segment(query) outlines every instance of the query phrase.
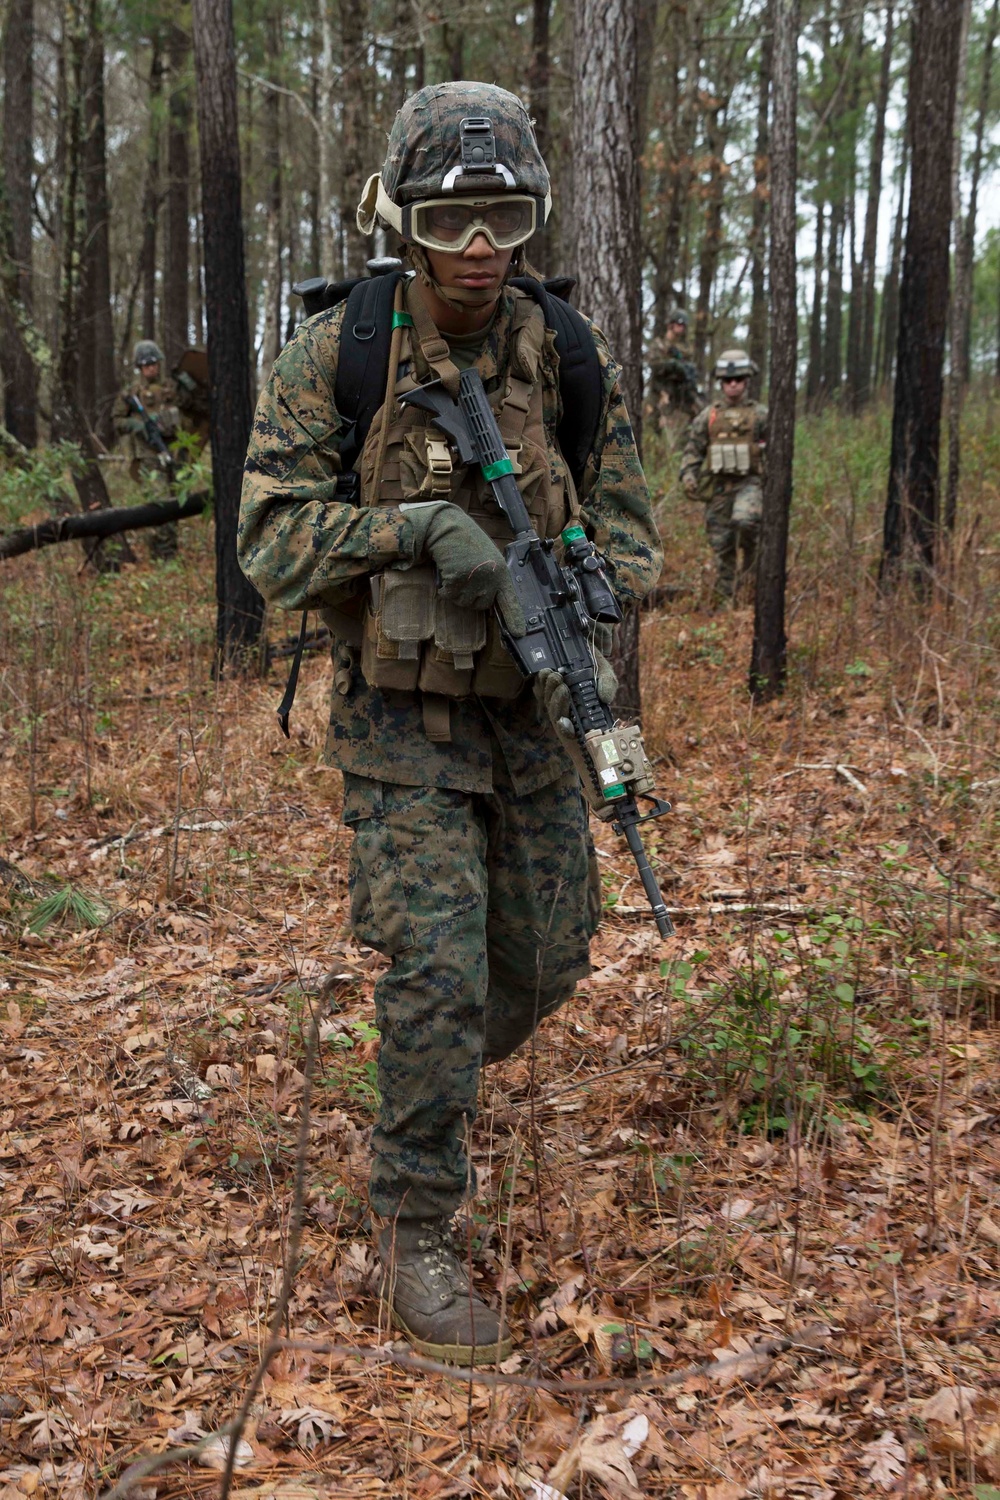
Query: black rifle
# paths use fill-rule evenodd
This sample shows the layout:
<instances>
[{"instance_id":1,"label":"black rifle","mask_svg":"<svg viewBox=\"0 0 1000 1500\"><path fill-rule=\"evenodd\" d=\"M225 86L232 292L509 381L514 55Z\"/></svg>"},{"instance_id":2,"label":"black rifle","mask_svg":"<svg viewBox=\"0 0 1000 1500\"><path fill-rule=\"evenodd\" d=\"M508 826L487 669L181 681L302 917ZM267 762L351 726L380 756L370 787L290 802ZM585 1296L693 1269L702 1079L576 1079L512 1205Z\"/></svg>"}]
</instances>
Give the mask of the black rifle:
<instances>
[{"instance_id":1,"label":"black rifle","mask_svg":"<svg viewBox=\"0 0 1000 1500\"><path fill-rule=\"evenodd\" d=\"M526 678L547 670L558 671L569 689L576 765L590 806L627 839L661 936L670 936L674 930L639 833L639 824L669 811L670 805L655 795L653 774L638 725L618 725L610 708L599 698L593 640L596 623L620 623L622 613L604 573L602 560L580 525L571 525L562 532L565 566L556 559L552 540L542 540L534 531L494 414L476 369L461 372L457 403L437 381L403 394L400 402L422 407L455 444L461 463L477 463L515 534L504 550L505 559L528 625L524 636L513 638L500 617L504 643ZM640 812L637 795L652 803L651 811Z\"/></svg>"},{"instance_id":2,"label":"black rifle","mask_svg":"<svg viewBox=\"0 0 1000 1500\"><path fill-rule=\"evenodd\" d=\"M148 446L156 452L162 468L172 479L175 466L174 458L155 419L147 411L137 395L128 392L125 397L127 406L141 419L144 439Z\"/></svg>"}]
</instances>

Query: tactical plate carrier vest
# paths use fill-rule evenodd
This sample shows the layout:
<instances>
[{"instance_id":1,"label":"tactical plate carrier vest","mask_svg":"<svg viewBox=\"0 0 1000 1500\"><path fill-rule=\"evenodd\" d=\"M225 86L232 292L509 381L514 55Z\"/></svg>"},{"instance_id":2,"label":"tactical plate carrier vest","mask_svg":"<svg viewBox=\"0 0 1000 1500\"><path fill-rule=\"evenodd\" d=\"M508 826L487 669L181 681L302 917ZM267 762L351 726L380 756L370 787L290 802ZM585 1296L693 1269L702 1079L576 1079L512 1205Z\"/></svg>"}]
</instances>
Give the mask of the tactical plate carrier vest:
<instances>
[{"instance_id":1,"label":"tactical plate carrier vest","mask_svg":"<svg viewBox=\"0 0 1000 1500\"><path fill-rule=\"evenodd\" d=\"M372 578L369 596L363 600L360 637L362 675L371 686L455 698L471 694L503 700L518 696L524 681L504 645L494 614L460 607L440 597L433 567L418 564L406 569L391 568ZM548 442L543 417L543 396L558 387L558 362L542 310L528 294L515 289L507 375L490 399L535 530L544 538L556 538L580 512L575 487L561 453ZM448 441L426 411L393 401L388 409L389 432L382 432L388 410L384 404L371 424L360 459L362 506L443 500L459 506L477 521L501 550L514 536L507 520L490 496L488 485L474 467L460 464ZM408 310L396 313L403 328L395 392L399 395L416 386L412 373L415 348L445 382L458 377L446 342L431 322L414 288L408 287L399 295ZM349 631L342 610L323 612L334 630L357 645L357 620Z\"/></svg>"},{"instance_id":2,"label":"tactical plate carrier vest","mask_svg":"<svg viewBox=\"0 0 1000 1500\"><path fill-rule=\"evenodd\" d=\"M707 468L712 475L743 476L753 473L758 475L762 469L762 445L754 436L756 405L752 403L729 407L713 407L709 416Z\"/></svg>"}]
</instances>

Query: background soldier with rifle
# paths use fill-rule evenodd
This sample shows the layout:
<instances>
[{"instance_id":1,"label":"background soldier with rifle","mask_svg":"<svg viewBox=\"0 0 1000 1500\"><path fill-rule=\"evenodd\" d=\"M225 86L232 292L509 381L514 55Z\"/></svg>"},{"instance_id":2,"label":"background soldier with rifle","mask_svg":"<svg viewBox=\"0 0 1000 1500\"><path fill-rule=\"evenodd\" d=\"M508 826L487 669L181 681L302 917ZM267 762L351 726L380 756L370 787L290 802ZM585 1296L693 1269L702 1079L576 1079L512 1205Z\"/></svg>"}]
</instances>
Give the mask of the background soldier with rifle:
<instances>
[{"instance_id":1,"label":"background soldier with rifle","mask_svg":"<svg viewBox=\"0 0 1000 1500\"><path fill-rule=\"evenodd\" d=\"M531 521L522 543L560 557L577 541L604 572L614 606L641 599L657 579L662 557L614 359L594 326L525 272L524 246L549 213L549 180L526 110L518 98L491 85L459 81L423 89L404 104L391 133L385 165L366 187L358 222L369 233L378 222L400 235L407 267L329 292L335 305L307 320L279 356L259 403L245 473L239 544L242 566L270 602L294 611L318 607L333 633L334 687L326 755L344 772L344 819L353 830L351 897L354 935L392 960L375 987L381 1105L373 1133L370 1193L387 1309L417 1349L459 1363L496 1359L511 1347L504 1327L453 1248L449 1221L476 1183L466 1150L482 1066L509 1056L589 971L589 944L600 915L601 889L578 775L561 739L584 697L595 726L617 688L607 657L613 627L587 610L576 697L551 667L528 684L508 645L535 641L546 599L515 588L505 559L516 534L491 485L513 475ZM485 463L438 421L460 395L463 371L474 372L497 425L504 458ZM637 750L633 771L622 771L640 790L643 769Z\"/></svg>"},{"instance_id":2,"label":"background soldier with rifle","mask_svg":"<svg viewBox=\"0 0 1000 1500\"><path fill-rule=\"evenodd\" d=\"M693 418L703 406L703 400L698 387L697 372L687 345L688 317L682 308L674 307L669 314L665 339L656 343L651 350L650 379L650 398L654 417L662 429L672 417L681 416L687 419Z\"/></svg>"},{"instance_id":3,"label":"background soldier with rifle","mask_svg":"<svg viewBox=\"0 0 1000 1500\"><path fill-rule=\"evenodd\" d=\"M140 340L135 347L133 360L139 376L119 398L115 414L115 425L130 459L129 472L133 481L147 489L151 500L166 500L172 496L175 462L169 445L181 428L186 393L170 378L162 375L163 354L153 340ZM176 522L169 522L152 529L149 546L152 559L166 560L174 556L178 548L178 527Z\"/></svg>"}]
</instances>

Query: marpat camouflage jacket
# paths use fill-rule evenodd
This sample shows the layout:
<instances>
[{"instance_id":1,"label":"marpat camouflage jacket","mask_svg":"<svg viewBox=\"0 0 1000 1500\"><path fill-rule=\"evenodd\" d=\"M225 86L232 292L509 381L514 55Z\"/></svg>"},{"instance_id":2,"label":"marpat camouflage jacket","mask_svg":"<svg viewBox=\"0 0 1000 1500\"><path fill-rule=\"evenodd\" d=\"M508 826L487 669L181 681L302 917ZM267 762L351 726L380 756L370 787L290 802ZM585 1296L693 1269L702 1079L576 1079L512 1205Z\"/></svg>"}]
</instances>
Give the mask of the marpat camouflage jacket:
<instances>
[{"instance_id":1,"label":"marpat camouflage jacket","mask_svg":"<svg viewBox=\"0 0 1000 1500\"><path fill-rule=\"evenodd\" d=\"M237 551L242 568L268 602L292 611L340 604L370 573L413 562L413 527L396 507L356 507L335 497L339 440L345 425L333 404L343 304L304 321L278 357L258 403L245 466ZM431 742L424 732L420 694L376 690L363 680L356 654L343 641L334 641L335 682L326 750L328 761L357 775L405 785L431 785L474 793L491 792L495 780L522 795L556 780L570 765L547 722L540 717L530 683L515 700L455 699L451 709L451 742ZM594 329L605 389L601 424L582 484L583 522L606 560L609 576L622 604L640 600L656 583L663 558L645 479L619 385L618 370L602 334ZM496 390L507 369L514 293L507 290L476 364L488 392ZM554 369L546 382L544 420L553 456L561 404Z\"/></svg>"}]
</instances>

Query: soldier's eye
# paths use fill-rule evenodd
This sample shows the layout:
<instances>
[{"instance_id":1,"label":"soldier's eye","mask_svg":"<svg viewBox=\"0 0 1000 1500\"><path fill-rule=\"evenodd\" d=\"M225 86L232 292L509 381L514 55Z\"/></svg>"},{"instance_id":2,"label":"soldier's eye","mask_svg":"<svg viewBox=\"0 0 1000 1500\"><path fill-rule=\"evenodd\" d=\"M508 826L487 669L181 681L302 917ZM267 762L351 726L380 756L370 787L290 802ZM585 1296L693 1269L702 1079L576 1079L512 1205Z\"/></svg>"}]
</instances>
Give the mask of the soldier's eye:
<instances>
[{"instance_id":1,"label":"soldier's eye","mask_svg":"<svg viewBox=\"0 0 1000 1500\"><path fill-rule=\"evenodd\" d=\"M467 227L472 217L472 210L456 205L442 205L427 209L427 228L434 234L442 238L457 238Z\"/></svg>"}]
</instances>

